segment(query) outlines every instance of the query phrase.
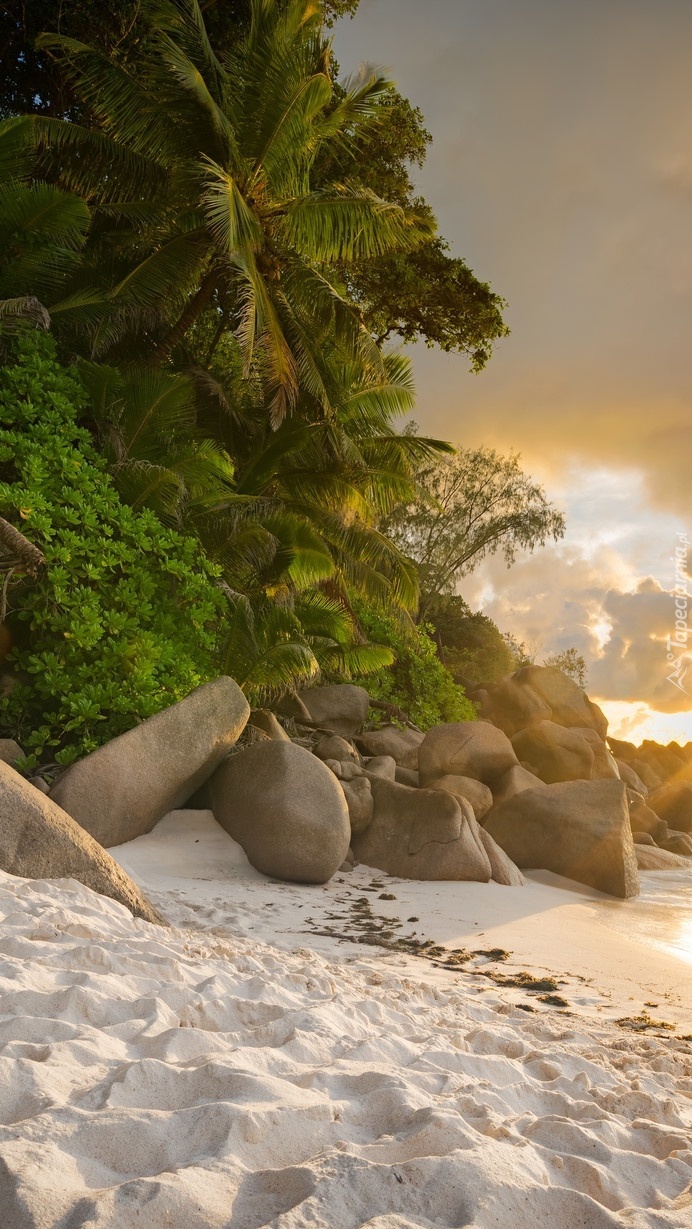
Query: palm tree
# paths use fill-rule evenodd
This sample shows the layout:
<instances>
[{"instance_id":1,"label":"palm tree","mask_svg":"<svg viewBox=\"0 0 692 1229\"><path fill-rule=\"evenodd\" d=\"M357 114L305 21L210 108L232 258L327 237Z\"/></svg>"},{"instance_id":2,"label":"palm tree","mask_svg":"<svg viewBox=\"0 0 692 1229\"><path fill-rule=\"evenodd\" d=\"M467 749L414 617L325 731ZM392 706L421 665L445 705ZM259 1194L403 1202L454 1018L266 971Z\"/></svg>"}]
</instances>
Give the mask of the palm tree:
<instances>
[{"instance_id":1,"label":"palm tree","mask_svg":"<svg viewBox=\"0 0 692 1229\"><path fill-rule=\"evenodd\" d=\"M349 84L337 102L330 72L330 43L323 37L320 4L312 0L252 0L250 29L237 46L222 56L211 46L198 0L146 0L142 8L141 55L129 56L127 68L102 50L56 34L41 35L40 46L58 59L75 92L98 119L94 128L38 116L26 119L42 173L83 197L97 218L88 262L74 291L61 305L61 319L89 325L93 356L144 355L154 366L167 362L201 314L212 306L218 321L218 335L233 329L239 341L245 369L259 371L272 424L278 426L304 389L326 413L333 408L318 360L324 337L333 336L362 364L382 373L380 353L354 307L327 274L330 263L360 261L388 252L411 250L432 234L431 218L380 199L371 191L348 182L312 185L313 163L333 144L357 149L362 133L378 120L378 108L391 83L374 71Z\"/></svg>"},{"instance_id":2,"label":"palm tree","mask_svg":"<svg viewBox=\"0 0 692 1229\"><path fill-rule=\"evenodd\" d=\"M29 177L29 163L22 134L23 124L18 117L0 122L0 324L9 329L22 321L47 330L50 326L50 315L46 305L64 293L65 282L77 262L90 222L89 208L79 197L48 184L32 182Z\"/></svg>"}]
</instances>

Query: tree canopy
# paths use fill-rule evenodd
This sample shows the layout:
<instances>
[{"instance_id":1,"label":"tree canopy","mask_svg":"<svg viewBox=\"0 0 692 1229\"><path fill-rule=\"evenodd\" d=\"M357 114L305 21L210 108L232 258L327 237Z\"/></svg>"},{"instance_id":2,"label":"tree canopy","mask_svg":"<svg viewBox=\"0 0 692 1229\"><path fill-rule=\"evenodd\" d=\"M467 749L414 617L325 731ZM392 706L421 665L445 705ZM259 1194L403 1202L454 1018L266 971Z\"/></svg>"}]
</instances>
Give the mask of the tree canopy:
<instances>
[{"instance_id":1,"label":"tree canopy","mask_svg":"<svg viewBox=\"0 0 692 1229\"><path fill-rule=\"evenodd\" d=\"M415 476L423 496L413 501L401 503L383 521L383 529L418 566L423 594L419 615L422 619L435 595L453 592L458 580L478 566L488 555L500 552L509 567L520 549L533 550L550 538L559 539L565 532L564 516L550 504L542 488L521 469L518 455L503 456L490 448L466 449L460 446L453 456L440 458L423 465Z\"/></svg>"},{"instance_id":2,"label":"tree canopy","mask_svg":"<svg viewBox=\"0 0 692 1229\"><path fill-rule=\"evenodd\" d=\"M484 451L454 456L452 446L399 428L414 406L413 372L400 344L418 340L462 355L479 372L504 334L503 302L447 245L414 181L431 139L419 110L375 70L340 82L329 27L358 8L358 0L115 0L66 7L54 0L8 1L0 99L0 343L11 377L6 399L11 424L1 468L6 512L46 554L46 575L13 585L9 666L42 677L35 685L16 684L5 712L36 753L70 758L179 696L187 682L221 670L234 674L254 704L320 678L367 678L384 703L406 702L420 724L474 715L443 660L463 647L444 645L442 601L464 570L492 550L514 551L560 534L562 520L515 462ZM177 616L199 630L176 672ZM490 655L499 651L482 616L467 616L470 623ZM415 626L435 596L437 625ZM429 517L430 550L420 550L421 515ZM75 568L77 602L68 593L69 568ZM465 481L443 485L462 466Z\"/></svg>"}]
</instances>

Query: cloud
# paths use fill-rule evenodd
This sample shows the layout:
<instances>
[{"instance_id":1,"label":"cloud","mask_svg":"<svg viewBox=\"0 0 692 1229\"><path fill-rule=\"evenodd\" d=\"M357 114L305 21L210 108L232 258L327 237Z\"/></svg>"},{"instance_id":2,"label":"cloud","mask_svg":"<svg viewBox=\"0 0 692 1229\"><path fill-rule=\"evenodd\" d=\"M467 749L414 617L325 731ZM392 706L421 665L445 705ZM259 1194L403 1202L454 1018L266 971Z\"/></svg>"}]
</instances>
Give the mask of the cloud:
<instances>
[{"instance_id":1,"label":"cloud","mask_svg":"<svg viewBox=\"0 0 692 1229\"><path fill-rule=\"evenodd\" d=\"M692 251L689 240L692 175L692 79L689 73L692 9L684 0L669 0L662 9L646 0L584 0L578 5L556 5L553 0L485 0L434 0L426 7L409 0L378 0L344 28L336 49L344 67L363 55L391 63L404 91L422 107L435 142L419 180L456 252L508 299L512 336L501 344L487 371L478 377L467 375L463 359L414 348L422 428L451 439L519 449L530 464L549 458L556 479L573 457L643 471L648 497L654 507L683 510L689 486L688 457L692 451L692 366L689 337L692 320Z\"/></svg>"},{"instance_id":2,"label":"cloud","mask_svg":"<svg viewBox=\"0 0 692 1229\"><path fill-rule=\"evenodd\" d=\"M651 730L657 710L684 724L692 702L666 678L670 671L665 641L674 624L671 557L678 531L692 532L689 492L692 449L692 248L689 241L692 182L692 80L689 71L692 13L688 0L618 0L557 4L552 0L429 0L372 0L337 37L337 56L345 69L363 58L391 64L403 91L422 109L435 141L419 182L455 252L509 301L507 316L512 331L481 376L470 376L461 357L413 347L421 430L469 446L490 445L505 453L515 449L567 514L568 534L564 542L524 558L509 573L494 559L463 583L462 592L475 607L482 605L501 627L547 652L574 645L590 660L590 688L639 729Z\"/></svg>"},{"instance_id":3,"label":"cloud","mask_svg":"<svg viewBox=\"0 0 692 1229\"><path fill-rule=\"evenodd\" d=\"M617 702L610 702L596 698L609 720L609 731L614 737L640 743L645 739L652 739L664 744L675 741L683 745L692 740L692 717L690 713L662 714L644 704L632 704Z\"/></svg>"},{"instance_id":4,"label":"cloud","mask_svg":"<svg viewBox=\"0 0 692 1229\"><path fill-rule=\"evenodd\" d=\"M674 659L681 658L680 687L671 679L677 665L669 656L669 637L675 638L676 610L673 595L653 577L640 578L632 588L620 588L614 579L626 580L619 554L603 544L587 559L575 546L556 546L527 557L503 575L501 563L496 559L459 586L471 605L481 604L503 631L509 631L525 642L530 653L539 662L552 653L574 646L584 657L588 665L587 690L602 700L645 704L661 713L689 713L692 708L692 596L689 603L689 639L679 630L680 646L674 646Z\"/></svg>"}]
</instances>

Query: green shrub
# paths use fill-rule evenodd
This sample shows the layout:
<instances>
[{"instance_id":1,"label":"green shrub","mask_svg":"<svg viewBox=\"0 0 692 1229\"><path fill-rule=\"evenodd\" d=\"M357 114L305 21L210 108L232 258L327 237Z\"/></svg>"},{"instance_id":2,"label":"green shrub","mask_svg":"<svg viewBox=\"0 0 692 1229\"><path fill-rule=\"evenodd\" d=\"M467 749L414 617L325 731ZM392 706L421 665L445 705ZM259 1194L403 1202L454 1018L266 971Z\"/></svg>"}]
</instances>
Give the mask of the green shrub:
<instances>
[{"instance_id":1,"label":"green shrub","mask_svg":"<svg viewBox=\"0 0 692 1229\"><path fill-rule=\"evenodd\" d=\"M397 706L406 713L411 721L423 730L440 723L473 720L477 717L475 707L437 656L436 647L425 625L403 627L395 616L368 606L357 600L353 606L359 622L371 643L390 647L396 657L393 665L365 678L353 680L366 688L373 699Z\"/></svg>"},{"instance_id":2,"label":"green shrub","mask_svg":"<svg viewBox=\"0 0 692 1229\"><path fill-rule=\"evenodd\" d=\"M438 595L429 600L427 617L438 645L439 656L455 679L465 679L481 685L495 682L517 669L519 661L509 638L501 633L492 619L480 611L474 612L459 595Z\"/></svg>"},{"instance_id":3,"label":"green shrub","mask_svg":"<svg viewBox=\"0 0 692 1229\"><path fill-rule=\"evenodd\" d=\"M35 583L26 579L7 593L15 645L7 660L13 675L11 691L0 702L0 723L29 753L27 769L39 762L66 764L189 693L197 685L214 676L225 602L214 581L217 571L201 554L198 543L164 527L150 511L136 512L122 503L88 432L77 424L86 407L86 393L74 373L58 364L52 339L27 330L11 340L9 359L0 370L0 513L45 554L47 565Z\"/></svg>"}]
</instances>

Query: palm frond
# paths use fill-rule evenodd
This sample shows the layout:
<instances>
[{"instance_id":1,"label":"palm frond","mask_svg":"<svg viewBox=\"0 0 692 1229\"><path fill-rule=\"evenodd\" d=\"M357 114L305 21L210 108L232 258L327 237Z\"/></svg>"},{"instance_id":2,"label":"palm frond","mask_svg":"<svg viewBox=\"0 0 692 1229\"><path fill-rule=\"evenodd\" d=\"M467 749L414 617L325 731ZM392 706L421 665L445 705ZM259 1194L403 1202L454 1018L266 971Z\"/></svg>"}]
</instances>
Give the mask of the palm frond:
<instances>
[{"instance_id":1,"label":"palm frond","mask_svg":"<svg viewBox=\"0 0 692 1229\"><path fill-rule=\"evenodd\" d=\"M248 206L236 180L221 166L208 157L202 156L206 169L206 185L201 196L201 204L210 230L220 248L230 256L243 249L258 251L264 240L262 229L255 215Z\"/></svg>"},{"instance_id":2,"label":"palm frond","mask_svg":"<svg viewBox=\"0 0 692 1229\"><path fill-rule=\"evenodd\" d=\"M43 304L34 296L29 295L10 299L0 299L0 322L6 329L10 329L24 322L46 331L50 329L51 321L49 313Z\"/></svg>"},{"instance_id":3,"label":"palm frond","mask_svg":"<svg viewBox=\"0 0 692 1229\"><path fill-rule=\"evenodd\" d=\"M29 174L33 155L34 143L34 130L31 117L25 116L13 116L0 121L0 184L12 180L22 180Z\"/></svg>"},{"instance_id":4,"label":"palm frond","mask_svg":"<svg viewBox=\"0 0 692 1229\"><path fill-rule=\"evenodd\" d=\"M57 33L42 33L37 40L37 48L47 52L60 63L61 68L83 99L100 119L104 132L120 144L136 154L163 161L167 152L172 152L172 134L157 100L145 87L141 78L137 79L104 51Z\"/></svg>"},{"instance_id":5,"label":"palm frond","mask_svg":"<svg viewBox=\"0 0 692 1229\"><path fill-rule=\"evenodd\" d=\"M199 282L208 262L210 245L208 237L202 230L175 235L142 261L137 263L130 271L110 292L110 298L115 302L121 300L132 306L147 308L159 308L164 302L168 310L173 306L181 304Z\"/></svg>"},{"instance_id":6,"label":"palm frond","mask_svg":"<svg viewBox=\"0 0 692 1229\"><path fill-rule=\"evenodd\" d=\"M290 201L278 225L284 241L302 253L310 253L313 260L326 262L367 260L394 251L411 251L435 233L432 218L417 216L397 205L382 200L363 187L346 185L314 191Z\"/></svg>"},{"instance_id":7,"label":"palm frond","mask_svg":"<svg viewBox=\"0 0 692 1229\"><path fill-rule=\"evenodd\" d=\"M209 93L217 107L221 106L223 98L224 69L211 44L198 0L151 0L149 11L154 29L163 31L173 39L196 68L208 86Z\"/></svg>"}]
</instances>

